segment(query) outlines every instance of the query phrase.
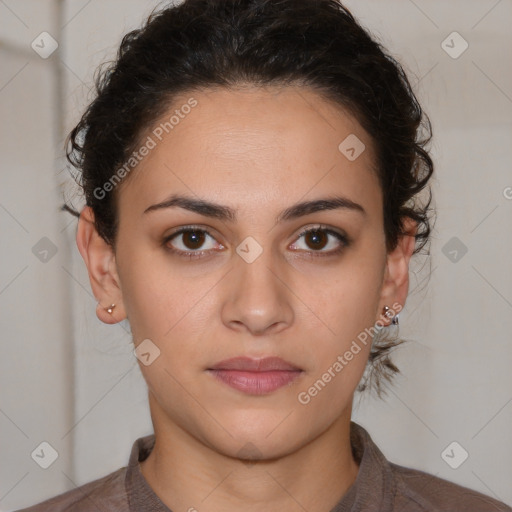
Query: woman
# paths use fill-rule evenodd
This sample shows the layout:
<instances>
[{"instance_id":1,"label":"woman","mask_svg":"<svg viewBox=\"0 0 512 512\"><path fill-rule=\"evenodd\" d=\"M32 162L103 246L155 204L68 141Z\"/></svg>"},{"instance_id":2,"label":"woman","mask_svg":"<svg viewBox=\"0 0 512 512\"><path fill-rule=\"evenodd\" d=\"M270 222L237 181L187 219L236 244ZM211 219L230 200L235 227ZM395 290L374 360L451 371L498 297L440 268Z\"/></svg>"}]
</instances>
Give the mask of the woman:
<instances>
[{"instance_id":1,"label":"woman","mask_svg":"<svg viewBox=\"0 0 512 512\"><path fill-rule=\"evenodd\" d=\"M98 78L98 95L70 135L69 159L81 170L86 207L81 211L76 242L87 266L100 320L112 324L129 319L137 358L148 387L150 408L155 434L136 440L126 468L25 510L243 511L491 511L512 509L489 497L433 476L388 462L364 428L351 421L352 401L359 384L379 387L398 370L389 359L389 351L400 341L389 335L407 298L409 260L428 243L430 231L430 194L422 201L419 193L427 192L434 165L426 149L431 130L401 68L355 21L348 11L334 0L188 0L153 15L142 29L125 35L116 62Z\"/></svg>"}]
</instances>

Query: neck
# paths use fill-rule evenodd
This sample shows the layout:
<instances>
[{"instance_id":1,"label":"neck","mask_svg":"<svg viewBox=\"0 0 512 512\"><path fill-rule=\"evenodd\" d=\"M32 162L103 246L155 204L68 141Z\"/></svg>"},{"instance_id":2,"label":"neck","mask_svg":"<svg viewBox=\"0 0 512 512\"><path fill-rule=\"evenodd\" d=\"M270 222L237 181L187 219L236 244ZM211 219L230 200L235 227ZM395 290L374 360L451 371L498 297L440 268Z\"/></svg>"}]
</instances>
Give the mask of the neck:
<instances>
[{"instance_id":1,"label":"neck","mask_svg":"<svg viewBox=\"0 0 512 512\"><path fill-rule=\"evenodd\" d=\"M164 416L150 393L150 403L156 439L154 448L146 460L140 463L143 476L162 502L172 510L222 512L240 510L260 512L264 503L266 512L298 511L323 512L330 510L338 503L357 477L358 465L353 457L350 442L350 419L351 407L324 432L304 446L285 456L279 458L248 461L227 456L195 438L166 417L164 423Z\"/></svg>"}]
</instances>

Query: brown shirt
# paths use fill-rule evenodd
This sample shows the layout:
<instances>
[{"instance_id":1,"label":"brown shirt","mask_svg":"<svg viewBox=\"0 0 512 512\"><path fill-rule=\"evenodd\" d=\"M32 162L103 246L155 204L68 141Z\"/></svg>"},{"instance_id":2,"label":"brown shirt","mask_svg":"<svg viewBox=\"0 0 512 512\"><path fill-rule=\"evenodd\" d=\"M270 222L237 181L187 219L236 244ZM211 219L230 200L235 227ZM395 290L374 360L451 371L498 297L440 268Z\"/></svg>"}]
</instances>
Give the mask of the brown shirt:
<instances>
[{"instance_id":1,"label":"brown shirt","mask_svg":"<svg viewBox=\"0 0 512 512\"><path fill-rule=\"evenodd\" d=\"M374 443L366 430L358 424L351 422L351 443L354 456L359 464L359 469L357 479L334 508L329 512L426 512L459 512L512 512L512 508L488 496L420 471L390 463ZM150 487L141 472L139 463L149 455L154 444L155 436L151 435L137 439L133 445L128 465L106 476L18 512L172 512L159 498Z\"/></svg>"}]
</instances>

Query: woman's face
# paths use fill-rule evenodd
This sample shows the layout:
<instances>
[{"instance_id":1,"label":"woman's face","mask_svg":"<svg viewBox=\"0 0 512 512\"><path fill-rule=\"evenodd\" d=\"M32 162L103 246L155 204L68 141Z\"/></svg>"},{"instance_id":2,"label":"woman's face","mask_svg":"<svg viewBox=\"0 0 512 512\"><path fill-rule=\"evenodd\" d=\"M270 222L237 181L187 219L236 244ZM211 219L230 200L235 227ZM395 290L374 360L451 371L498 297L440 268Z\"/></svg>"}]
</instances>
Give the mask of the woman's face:
<instances>
[{"instance_id":1,"label":"woman's face","mask_svg":"<svg viewBox=\"0 0 512 512\"><path fill-rule=\"evenodd\" d=\"M176 427L219 452L234 456L250 441L263 456L280 456L298 449L350 414L353 393L362 375L369 353L371 338L356 351L352 342L379 319L383 305L404 302L408 281L401 256L392 273L385 247L381 188L373 170L374 156L371 140L355 119L306 88L248 88L241 90L212 89L185 95L142 139L149 149L119 192L119 229L114 262L120 297L105 296L103 303L116 302L116 315L122 312L128 316L136 347L144 340L140 368L148 384L155 431ZM211 372L212 366L234 357L260 358L279 357L299 370L293 373L279 370L249 377L244 371ZM151 208L178 195L197 205L200 200L213 205L191 210L184 201L171 207ZM342 198L341 207L322 209L322 202ZM320 227L326 230L300 235L305 229ZM193 227L194 231L171 236L183 227ZM296 208L296 204L311 203L310 207ZM315 391L307 392L319 380ZM350 350L352 358L343 357Z\"/></svg>"}]
</instances>

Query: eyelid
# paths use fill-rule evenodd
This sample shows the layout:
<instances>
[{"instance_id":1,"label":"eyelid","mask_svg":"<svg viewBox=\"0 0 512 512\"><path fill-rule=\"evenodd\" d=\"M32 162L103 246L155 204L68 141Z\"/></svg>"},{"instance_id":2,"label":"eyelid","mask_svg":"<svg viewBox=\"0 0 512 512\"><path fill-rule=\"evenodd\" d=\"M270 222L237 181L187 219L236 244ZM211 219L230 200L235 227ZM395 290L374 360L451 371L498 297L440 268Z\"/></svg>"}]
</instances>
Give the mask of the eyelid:
<instances>
[{"instance_id":1,"label":"eyelid","mask_svg":"<svg viewBox=\"0 0 512 512\"><path fill-rule=\"evenodd\" d=\"M313 225L305 228L296 236L299 237L312 231L322 231L337 237L339 237L348 244L351 243L351 239L345 231L337 228L333 228L327 225L319 223L319 224Z\"/></svg>"}]
</instances>

